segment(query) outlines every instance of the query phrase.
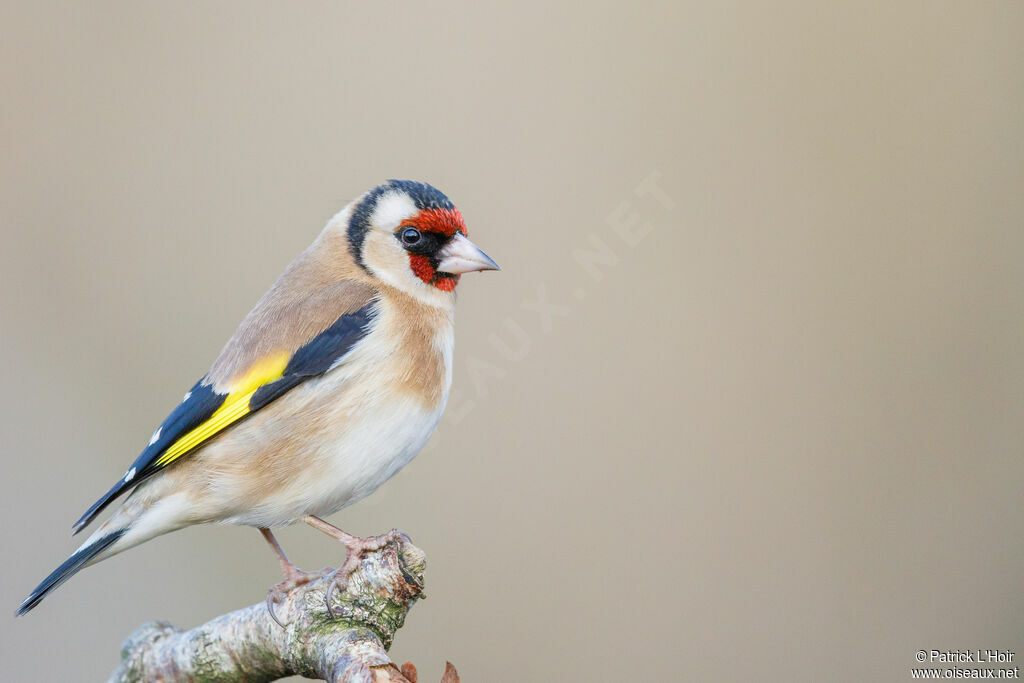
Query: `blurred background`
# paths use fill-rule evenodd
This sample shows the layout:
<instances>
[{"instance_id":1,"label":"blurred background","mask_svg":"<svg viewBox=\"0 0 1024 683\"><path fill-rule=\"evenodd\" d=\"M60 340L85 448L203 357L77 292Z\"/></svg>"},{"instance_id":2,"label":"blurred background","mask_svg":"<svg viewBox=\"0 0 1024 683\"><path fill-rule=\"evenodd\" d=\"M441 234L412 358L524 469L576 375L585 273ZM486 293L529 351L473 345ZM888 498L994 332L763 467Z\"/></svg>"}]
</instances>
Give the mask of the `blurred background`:
<instances>
[{"instance_id":1,"label":"blurred background","mask_svg":"<svg viewBox=\"0 0 1024 683\"><path fill-rule=\"evenodd\" d=\"M277 3L247 2L4 2L0 11L0 222L0 353L3 360L0 605L10 614L31 588L75 548L68 527L121 473L271 282L345 203L387 177L423 179L449 193L502 273L465 277L460 289L454 390L446 418L425 452L376 494L331 520L363 536L403 527L428 554L427 600L415 606L390 653L435 681L449 658L469 683L539 680L892 681L908 679L918 649L1024 649L1024 509L1024 6L1017 2L728 3ZM165 536L79 574L27 618L0 618L5 681L106 680L126 634L152 618L189 626L259 600L279 577L277 564L254 529L207 526ZM311 529L293 527L279 535L293 559L306 569L341 562L340 549Z\"/></svg>"}]
</instances>

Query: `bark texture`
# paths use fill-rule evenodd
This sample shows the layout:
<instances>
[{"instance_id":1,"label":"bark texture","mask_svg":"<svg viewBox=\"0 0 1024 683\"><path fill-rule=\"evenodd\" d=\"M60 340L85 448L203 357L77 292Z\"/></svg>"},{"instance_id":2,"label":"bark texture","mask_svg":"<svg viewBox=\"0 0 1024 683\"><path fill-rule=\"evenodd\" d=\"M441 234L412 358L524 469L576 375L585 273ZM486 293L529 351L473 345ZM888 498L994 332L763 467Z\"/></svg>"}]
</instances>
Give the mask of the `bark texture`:
<instances>
[{"instance_id":1,"label":"bark texture","mask_svg":"<svg viewBox=\"0 0 1024 683\"><path fill-rule=\"evenodd\" d=\"M120 665L108 681L122 683L142 681L247 682L271 681L292 675L323 679L334 683L409 682L403 670L415 680L415 667L397 668L386 654L408 611L424 591L425 553L403 537L365 555L343 592L335 592L332 606L335 617L329 615L324 597L331 577L327 576L292 590L274 610L286 627L281 627L271 618L264 602L226 614L187 631L162 622L148 622L134 631L122 645Z\"/></svg>"}]
</instances>

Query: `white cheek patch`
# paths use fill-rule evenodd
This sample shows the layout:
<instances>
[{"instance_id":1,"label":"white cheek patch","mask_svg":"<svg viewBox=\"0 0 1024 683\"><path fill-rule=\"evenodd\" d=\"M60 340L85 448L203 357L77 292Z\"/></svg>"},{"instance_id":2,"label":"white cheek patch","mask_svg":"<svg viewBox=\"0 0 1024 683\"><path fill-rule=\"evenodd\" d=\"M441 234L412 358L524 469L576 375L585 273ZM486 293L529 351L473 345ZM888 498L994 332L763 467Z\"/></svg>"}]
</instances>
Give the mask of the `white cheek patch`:
<instances>
[{"instance_id":1,"label":"white cheek patch","mask_svg":"<svg viewBox=\"0 0 1024 683\"><path fill-rule=\"evenodd\" d=\"M391 234L378 231L371 231L367 235L363 245L363 258L366 265L376 276L391 285L404 289L418 282L411 270L409 263L408 255L395 238Z\"/></svg>"},{"instance_id":2,"label":"white cheek patch","mask_svg":"<svg viewBox=\"0 0 1024 683\"><path fill-rule=\"evenodd\" d=\"M402 221L416 214L418 211L411 197L404 193L398 192L388 192L381 196L378 200L371 218L371 225L392 232L396 229Z\"/></svg>"}]
</instances>

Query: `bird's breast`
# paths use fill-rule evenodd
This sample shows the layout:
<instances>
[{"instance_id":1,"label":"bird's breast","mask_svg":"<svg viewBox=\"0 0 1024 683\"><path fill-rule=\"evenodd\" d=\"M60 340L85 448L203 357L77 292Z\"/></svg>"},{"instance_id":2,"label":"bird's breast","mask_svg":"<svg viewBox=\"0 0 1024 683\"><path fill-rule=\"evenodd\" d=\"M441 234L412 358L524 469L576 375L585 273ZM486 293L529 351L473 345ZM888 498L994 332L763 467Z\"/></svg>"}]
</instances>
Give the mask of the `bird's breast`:
<instances>
[{"instance_id":1,"label":"bird's breast","mask_svg":"<svg viewBox=\"0 0 1024 683\"><path fill-rule=\"evenodd\" d=\"M258 413L229 436L213 445L202 459L211 465L212 485L234 510L227 521L275 527L308 514L328 515L369 495L413 458L421 450L438 425L449 394L453 347L451 316L424 320L403 318L402 311L383 305L366 337L333 369L300 385Z\"/></svg>"}]
</instances>

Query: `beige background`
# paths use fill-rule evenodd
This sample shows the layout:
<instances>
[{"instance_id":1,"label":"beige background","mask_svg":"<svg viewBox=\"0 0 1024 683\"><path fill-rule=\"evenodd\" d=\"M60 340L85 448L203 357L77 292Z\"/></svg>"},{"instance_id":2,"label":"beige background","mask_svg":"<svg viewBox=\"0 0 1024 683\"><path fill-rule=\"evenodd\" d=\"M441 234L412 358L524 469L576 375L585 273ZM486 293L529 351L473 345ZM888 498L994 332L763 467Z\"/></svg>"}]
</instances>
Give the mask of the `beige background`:
<instances>
[{"instance_id":1,"label":"beige background","mask_svg":"<svg viewBox=\"0 0 1024 683\"><path fill-rule=\"evenodd\" d=\"M729 3L456 3L19 3L7 0L0 14L0 161L3 522L0 604L8 611L73 548L68 526L120 474L270 282L347 201L388 176L434 182L460 205L475 239L504 267L501 273L467 277L460 287L455 392L446 420L425 452L375 496L332 519L363 535L401 526L429 553L428 599L415 608L391 651L435 681L447 657L473 682L566 680L903 681L921 648L1008 648L1024 659L1022 485L1024 478L1024 5L1018 2ZM278 567L254 530L199 527L164 537L81 574L25 619L0 618L4 681L102 680L116 664L121 637L149 618L189 625L262 598ZM280 535L296 561L307 568L338 562L339 550L311 529L293 528ZM539 296L559 308L538 315ZM595 267L586 253L609 250ZM647 179L666 193L642 193Z\"/></svg>"}]
</instances>

